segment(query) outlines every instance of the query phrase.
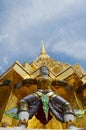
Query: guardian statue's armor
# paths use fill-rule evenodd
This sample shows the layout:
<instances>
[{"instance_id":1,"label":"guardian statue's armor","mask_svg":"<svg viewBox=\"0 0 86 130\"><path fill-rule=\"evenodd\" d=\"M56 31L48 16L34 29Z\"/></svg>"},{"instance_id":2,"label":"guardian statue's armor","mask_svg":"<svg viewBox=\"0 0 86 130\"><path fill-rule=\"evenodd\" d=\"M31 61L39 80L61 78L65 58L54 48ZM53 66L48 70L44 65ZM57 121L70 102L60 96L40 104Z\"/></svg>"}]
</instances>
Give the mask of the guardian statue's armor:
<instances>
[{"instance_id":1,"label":"guardian statue's armor","mask_svg":"<svg viewBox=\"0 0 86 130\"><path fill-rule=\"evenodd\" d=\"M69 129L74 128L74 130L75 130L74 123L73 125L74 119L74 112L69 102L64 99L60 96L54 92L53 92L51 88L52 86L56 86L60 85L70 88L72 87L69 87L66 81L61 81L57 80L51 81L51 80L48 75L49 75L49 71L47 67L46 66L42 66L40 69L40 72L41 76L39 78L35 79L25 79L21 82L15 85L16 88L19 88L25 85L30 84L36 84L38 89L39 90L25 97L21 100L20 100L18 108L18 112L19 124L20 127L27 127L27 123L28 119L30 119L35 115L38 120L40 120L41 123L45 125L46 124L52 119L52 117L51 113L61 122L63 122L67 124L67 128Z\"/></svg>"}]
</instances>

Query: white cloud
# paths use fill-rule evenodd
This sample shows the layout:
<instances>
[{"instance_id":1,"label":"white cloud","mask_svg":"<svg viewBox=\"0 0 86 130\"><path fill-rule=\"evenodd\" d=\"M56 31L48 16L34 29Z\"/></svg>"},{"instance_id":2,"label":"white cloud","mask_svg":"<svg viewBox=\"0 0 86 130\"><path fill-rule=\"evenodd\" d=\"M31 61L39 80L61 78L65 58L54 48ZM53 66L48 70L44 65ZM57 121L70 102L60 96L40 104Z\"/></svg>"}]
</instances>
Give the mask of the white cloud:
<instances>
[{"instance_id":1,"label":"white cloud","mask_svg":"<svg viewBox=\"0 0 86 130\"><path fill-rule=\"evenodd\" d=\"M75 58L81 60L85 60L86 50L86 41L82 40L84 41L80 40L73 41L71 40L72 41L69 40L65 41L59 41L58 43L58 41L53 44L50 44L51 50L50 51L58 55L60 53L58 52L63 53L67 55L73 57L71 58Z\"/></svg>"},{"instance_id":2,"label":"white cloud","mask_svg":"<svg viewBox=\"0 0 86 130\"><path fill-rule=\"evenodd\" d=\"M58 55L60 53L58 52L63 53L67 55L72 57L73 58L80 59L78 60L83 60L83 61L85 60L86 50L86 39L81 39L80 36L77 37L76 31L71 28L68 28L65 27L57 29L52 33L52 37L50 37L50 39L48 41L48 45L49 51L54 53Z\"/></svg>"},{"instance_id":3,"label":"white cloud","mask_svg":"<svg viewBox=\"0 0 86 130\"><path fill-rule=\"evenodd\" d=\"M75 58L83 60L85 60L86 50L86 41L77 41L73 42L69 43L71 42L65 42L64 41L54 44L53 48L52 46L52 51L58 54L60 52L72 57Z\"/></svg>"},{"instance_id":4,"label":"white cloud","mask_svg":"<svg viewBox=\"0 0 86 130\"><path fill-rule=\"evenodd\" d=\"M4 34L0 35L0 44L4 39L5 41L8 37L8 34L6 34L2 35Z\"/></svg>"},{"instance_id":5,"label":"white cloud","mask_svg":"<svg viewBox=\"0 0 86 130\"><path fill-rule=\"evenodd\" d=\"M8 26L13 27L15 29L16 26L16 30L17 29L22 26L22 28L25 27L37 25L38 23L42 24L41 23L45 22L54 18L58 18L58 19L63 17L64 16L71 17L72 13L73 15L79 13L79 9L81 8L82 10L84 5L85 5L86 1L84 0L80 1L82 0L56 0L52 1L48 0L32 0L32 4L30 5L29 6L29 2L26 2L28 3L22 6L20 5L16 7L12 8L12 10L7 20L8 20Z\"/></svg>"},{"instance_id":6,"label":"white cloud","mask_svg":"<svg viewBox=\"0 0 86 130\"><path fill-rule=\"evenodd\" d=\"M8 56L4 56L6 57L3 57L3 63L6 65L8 65Z\"/></svg>"}]
</instances>

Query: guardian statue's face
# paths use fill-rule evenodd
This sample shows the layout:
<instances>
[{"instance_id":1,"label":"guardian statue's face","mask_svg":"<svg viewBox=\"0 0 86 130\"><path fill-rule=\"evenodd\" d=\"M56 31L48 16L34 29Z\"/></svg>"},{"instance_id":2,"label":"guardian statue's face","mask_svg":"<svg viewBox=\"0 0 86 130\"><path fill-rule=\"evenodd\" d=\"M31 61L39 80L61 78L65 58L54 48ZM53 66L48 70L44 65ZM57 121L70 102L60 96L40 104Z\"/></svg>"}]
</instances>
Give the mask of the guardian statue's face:
<instances>
[{"instance_id":1,"label":"guardian statue's face","mask_svg":"<svg viewBox=\"0 0 86 130\"><path fill-rule=\"evenodd\" d=\"M40 69L41 75L44 76L48 76L49 72L48 68L46 66L42 66Z\"/></svg>"}]
</instances>

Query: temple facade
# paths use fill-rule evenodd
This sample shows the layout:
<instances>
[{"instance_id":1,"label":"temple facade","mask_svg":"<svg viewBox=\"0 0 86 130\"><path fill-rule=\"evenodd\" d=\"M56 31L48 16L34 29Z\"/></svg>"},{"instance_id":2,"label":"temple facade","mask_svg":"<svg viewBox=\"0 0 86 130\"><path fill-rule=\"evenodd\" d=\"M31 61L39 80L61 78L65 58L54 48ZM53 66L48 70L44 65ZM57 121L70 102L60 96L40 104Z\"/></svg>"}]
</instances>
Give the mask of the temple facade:
<instances>
[{"instance_id":1,"label":"temple facade","mask_svg":"<svg viewBox=\"0 0 86 130\"><path fill-rule=\"evenodd\" d=\"M70 90L66 90L63 86L59 87L55 88L57 87L52 86L52 90L56 93L61 96L69 102L73 108L78 113L76 117L75 122L76 126L79 127L85 128L86 126L86 116L85 112L86 108L86 73L83 69L79 64L74 64L76 65L72 66L69 64L65 64L58 61L57 61L49 56L46 52L44 45L43 43L41 49L39 56L32 62L30 63L24 62L26 63L22 64L17 61L11 66L1 75L0 76L0 82L3 82L7 80L11 81L9 85L6 85L0 86L0 127L13 127L18 126L18 120L11 115L13 114L12 112L10 116L9 110L16 108L19 101L20 100L25 96L37 91L37 89L36 85L31 84L28 88L28 85L23 87L19 89L14 89L15 84L16 84L24 79L29 78L34 78L34 79L40 76L39 68L43 65L45 65L48 67L49 71L49 75L50 79L64 80L74 89ZM65 124L66 123L62 123L59 121L52 115L54 117L45 125L43 125L39 120L38 121L34 115L32 118L33 119L28 120L28 128L32 128L57 129L62 129L66 127Z\"/></svg>"}]
</instances>

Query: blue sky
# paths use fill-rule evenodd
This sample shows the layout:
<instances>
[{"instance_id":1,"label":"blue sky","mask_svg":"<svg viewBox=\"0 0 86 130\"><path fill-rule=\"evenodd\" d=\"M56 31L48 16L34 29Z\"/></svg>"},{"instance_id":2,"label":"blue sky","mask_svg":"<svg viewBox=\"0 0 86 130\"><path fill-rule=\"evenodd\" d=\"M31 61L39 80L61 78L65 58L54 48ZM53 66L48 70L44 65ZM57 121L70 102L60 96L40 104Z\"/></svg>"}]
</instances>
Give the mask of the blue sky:
<instances>
[{"instance_id":1,"label":"blue sky","mask_svg":"<svg viewBox=\"0 0 86 130\"><path fill-rule=\"evenodd\" d=\"M86 22L86 0L0 0L0 74L1 74L9 68L14 62L18 60L21 64L25 62L25 61L29 63L36 59L40 52L41 44L41 39L44 39L45 45L47 52L50 56L58 61L65 63L68 63L72 65L76 64L80 64L85 71L86 71Z\"/></svg>"}]
</instances>

